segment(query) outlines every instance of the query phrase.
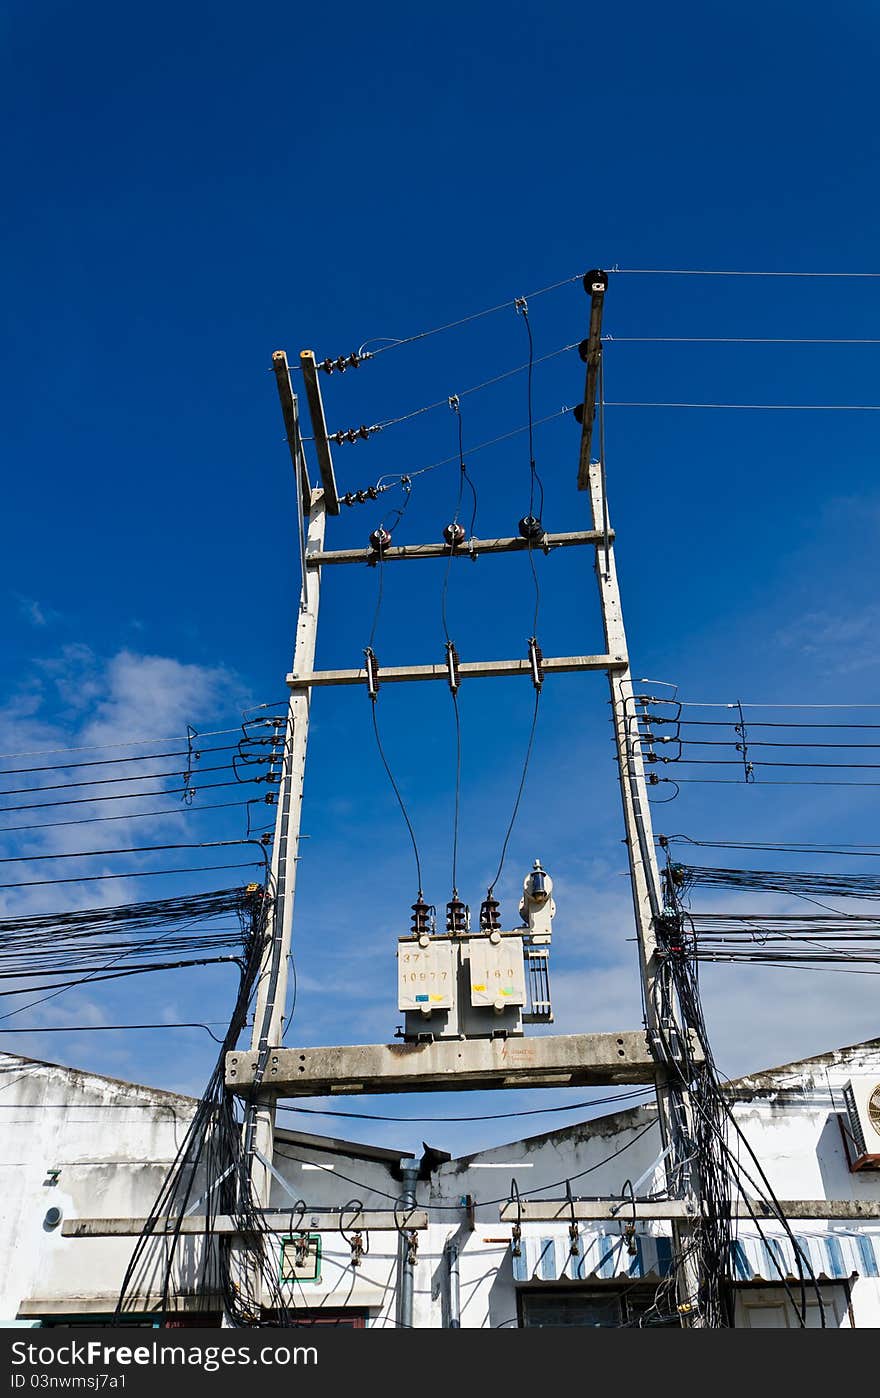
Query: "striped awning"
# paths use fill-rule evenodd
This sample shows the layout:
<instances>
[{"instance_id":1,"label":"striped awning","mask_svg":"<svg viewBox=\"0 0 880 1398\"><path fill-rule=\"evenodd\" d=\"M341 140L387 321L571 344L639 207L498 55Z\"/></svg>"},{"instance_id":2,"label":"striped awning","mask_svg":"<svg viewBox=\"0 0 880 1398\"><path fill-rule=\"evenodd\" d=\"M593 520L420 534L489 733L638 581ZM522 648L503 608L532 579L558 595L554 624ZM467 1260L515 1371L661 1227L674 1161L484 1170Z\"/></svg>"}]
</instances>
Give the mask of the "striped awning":
<instances>
[{"instance_id":1,"label":"striped awning","mask_svg":"<svg viewBox=\"0 0 880 1398\"><path fill-rule=\"evenodd\" d=\"M671 1236L637 1231L629 1246L620 1226L579 1229L576 1243L565 1230L548 1229L541 1235L524 1233L517 1248L511 1243L513 1275L515 1282L550 1282L627 1277L661 1278L669 1273L672 1262ZM796 1240L815 1277L842 1280L855 1275L880 1278L880 1233L837 1230L823 1233L795 1233ZM732 1273L736 1280L776 1282L798 1276L798 1266L793 1245L787 1236L764 1230L764 1237L740 1228L732 1249Z\"/></svg>"}]
</instances>

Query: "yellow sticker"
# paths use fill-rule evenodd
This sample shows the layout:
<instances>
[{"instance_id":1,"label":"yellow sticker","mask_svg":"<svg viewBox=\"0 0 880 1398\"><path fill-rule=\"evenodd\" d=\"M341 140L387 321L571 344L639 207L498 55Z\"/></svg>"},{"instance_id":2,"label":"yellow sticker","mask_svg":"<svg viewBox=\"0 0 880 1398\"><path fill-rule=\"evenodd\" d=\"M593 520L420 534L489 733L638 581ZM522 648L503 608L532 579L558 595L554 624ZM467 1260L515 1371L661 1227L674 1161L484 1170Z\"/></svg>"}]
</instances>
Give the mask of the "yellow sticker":
<instances>
[{"instance_id":1,"label":"yellow sticker","mask_svg":"<svg viewBox=\"0 0 880 1398\"><path fill-rule=\"evenodd\" d=\"M472 984L472 990L475 992L486 992L486 984Z\"/></svg>"}]
</instances>

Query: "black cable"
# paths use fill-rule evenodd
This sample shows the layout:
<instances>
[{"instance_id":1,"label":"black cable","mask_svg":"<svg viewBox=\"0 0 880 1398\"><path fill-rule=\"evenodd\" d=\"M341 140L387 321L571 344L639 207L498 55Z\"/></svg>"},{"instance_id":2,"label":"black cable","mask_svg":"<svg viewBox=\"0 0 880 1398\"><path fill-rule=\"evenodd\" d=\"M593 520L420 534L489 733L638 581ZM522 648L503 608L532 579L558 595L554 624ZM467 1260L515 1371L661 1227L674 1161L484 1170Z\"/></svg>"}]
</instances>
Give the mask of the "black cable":
<instances>
[{"instance_id":1,"label":"black cable","mask_svg":"<svg viewBox=\"0 0 880 1398\"><path fill-rule=\"evenodd\" d=\"M155 1030L199 1028L204 1030L216 1043L223 1043L222 1039L213 1034L207 1023L199 1022L169 1022L163 1023L92 1025L74 1025L19 1027L8 1029L0 1029L0 1034L30 1034L88 1032L127 1031ZM218 1025L225 1023L224 1021L211 1022Z\"/></svg>"},{"instance_id":2,"label":"black cable","mask_svg":"<svg viewBox=\"0 0 880 1398\"><path fill-rule=\"evenodd\" d=\"M541 689L536 689L534 707L524 763L511 817L505 834L498 866L496 873L488 889L488 895L491 897L502 873L508 846L516 820L528 773L535 735L540 703Z\"/></svg>"},{"instance_id":3,"label":"black cable","mask_svg":"<svg viewBox=\"0 0 880 1398\"><path fill-rule=\"evenodd\" d=\"M259 844L260 842L248 839L201 842L173 843L140 847L119 847L115 849L100 849L74 852L30 854L24 855L0 857L0 864L11 862L32 862L44 860L63 860L77 858L88 858L118 854L145 853L162 852L174 850L204 849L237 846L248 844Z\"/></svg>"},{"instance_id":4,"label":"black cable","mask_svg":"<svg viewBox=\"0 0 880 1398\"><path fill-rule=\"evenodd\" d=\"M16 794L38 794L42 792L71 789L98 787L126 782L130 783L154 780L163 780L170 777L185 777L227 770L230 764L226 763L202 768L195 772L186 772L179 770L87 780L49 785L31 786L0 791L0 797ZM253 759L254 763L264 764L272 759L267 757ZM0 806L0 813L5 809Z\"/></svg>"},{"instance_id":5,"label":"black cable","mask_svg":"<svg viewBox=\"0 0 880 1398\"><path fill-rule=\"evenodd\" d=\"M405 805L385 754L379 733L376 714L376 705L373 701L370 705L374 735L381 760L393 790L406 825L412 845L416 865L418 892L418 898L421 899L423 894L421 865L417 843L414 831Z\"/></svg>"},{"instance_id":6,"label":"black cable","mask_svg":"<svg viewBox=\"0 0 880 1398\"><path fill-rule=\"evenodd\" d=\"M193 814L211 810L226 809L242 809L253 803L253 797L250 801L222 803L213 803L205 805L192 805L182 809L178 806L158 811L138 812L130 812L119 815L100 817L90 817L67 821L45 822L9 827L0 827L0 834L74 826L122 820L128 821L140 818L152 818Z\"/></svg>"},{"instance_id":7,"label":"black cable","mask_svg":"<svg viewBox=\"0 0 880 1398\"><path fill-rule=\"evenodd\" d=\"M460 823L462 750L461 727L461 717L459 708L457 690L450 685L450 690L453 707L456 745L452 858L452 899L458 899L457 868ZM477 502L476 490L468 475L463 450L463 425L458 397L454 395L448 402L456 418L459 460L460 465L457 500L451 527L454 531L458 524L462 505L464 484L467 480L473 499L473 507L469 536L474 537ZM448 590L451 565L456 545L451 541L449 549L441 592L441 617L448 656L453 645L450 635L447 612Z\"/></svg>"},{"instance_id":8,"label":"black cable","mask_svg":"<svg viewBox=\"0 0 880 1398\"><path fill-rule=\"evenodd\" d=\"M73 798L39 803L30 803L0 808L0 815L27 810L51 809L60 806L102 803L110 801L117 802L129 800L141 800L163 795L180 796L180 791L173 788L165 791L118 793L102 796ZM266 781L265 776L247 779L241 779L228 782L208 783L199 782L196 792L200 791L234 787L244 784L256 784Z\"/></svg>"},{"instance_id":9,"label":"black cable","mask_svg":"<svg viewBox=\"0 0 880 1398\"><path fill-rule=\"evenodd\" d=\"M287 1106L279 1106L278 1111L345 1118L403 1123L410 1122L431 1122L454 1123L468 1121L506 1120L537 1115L565 1113L645 1096L653 1092L653 1088L645 1088L562 1106L537 1108L503 1113L464 1115L459 1116L439 1115L399 1116Z\"/></svg>"},{"instance_id":10,"label":"black cable","mask_svg":"<svg viewBox=\"0 0 880 1398\"><path fill-rule=\"evenodd\" d=\"M30 887L38 887L54 885L129 878L136 878L219 871L254 867L260 861L256 860L243 863L188 867L176 869L152 870L131 870L115 874L81 875L75 877L60 879L24 881L9 883L0 883L0 890Z\"/></svg>"}]
</instances>

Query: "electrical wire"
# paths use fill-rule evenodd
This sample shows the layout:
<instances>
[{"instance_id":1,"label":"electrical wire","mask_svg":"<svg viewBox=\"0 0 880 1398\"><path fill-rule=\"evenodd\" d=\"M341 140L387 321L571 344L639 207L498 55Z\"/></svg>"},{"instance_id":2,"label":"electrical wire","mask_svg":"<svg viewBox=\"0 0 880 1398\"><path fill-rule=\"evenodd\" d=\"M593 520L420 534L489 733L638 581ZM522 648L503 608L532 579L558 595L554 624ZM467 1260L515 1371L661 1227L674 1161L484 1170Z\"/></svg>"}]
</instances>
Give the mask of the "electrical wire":
<instances>
[{"instance_id":1,"label":"electrical wire","mask_svg":"<svg viewBox=\"0 0 880 1398\"><path fill-rule=\"evenodd\" d=\"M25 757L55 755L62 753L107 750L150 743L187 743L189 734L167 737L133 738L109 743L91 744L24 751L0 753L0 760L10 760ZM226 735L240 731L240 724L233 727L197 733L200 738ZM271 720L253 720L253 722L268 722Z\"/></svg>"},{"instance_id":2,"label":"electrical wire","mask_svg":"<svg viewBox=\"0 0 880 1398\"><path fill-rule=\"evenodd\" d=\"M880 339L868 338L787 337L708 337L654 336L622 336L606 334L601 337L603 343L668 344L769 344L790 345L795 344L818 345L880 345Z\"/></svg>"},{"instance_id":3,"label":"electrical wire","mask_svg":"<svg viewBox=\"0 0 880 1398\"><path fill-rule=\"evenodd\" d=\"M14 813L18 811L47 809L61 806L91 804L110 801L117 802L129 800L141 800L164 795L181 795L173 789L165 791L118 793L102 796L73 798L37 803L27 803L0 808L0 814ZM195 794L199 791L235 787L247 784L254 784L266 781L264 776L254 778L241 778L227 782L199 783L197 788L192 788Z\"/></svg>"},{"instance_id":4,"label":"electrical wire","mask_svg":"<svg viewBox=\"0 0 880 1398\"><path fill-rule=\"evenodd\" d=\"M462 749L461 720L457 690L450 682L450 691L453 708L456 746L454 812L452 856L452 900L458 899L457 871L460 818ZM468 537L473 538L478 504L476 489L467 471L463 449L463 426L459 400L456 394L447 401L456 418L459 465L458 492L454 515L450 528L453 536L458 526L463 500L464 484L468 484L472 497L472 513ZM441 592L441 618L448 656L454 655L454 647L449 631L447 609L450 571L456 545L450 542Z\"/></svg>"},{"instance_id":5,"label":"electrical wire","mask_svg":"<svg viewBox=\"0 0 880 1398\"><path fill-rule=\"evenodd\" d=\"M553 1107L545 1107L498 1113L486 1113L466 1115L428 1115L406 1116L363 1113L339 1110L286 1106L279 1106L278 1110L294 1113L364 1120L404 1123L417 1122L452 1123L479 1121L508 1120L539 1115L566 1113L644 1097L653 1093L652 1088L643 1088L604 1097Z\"/></svg>"},{"instance_id":6,"label":"electrical wire","mask_svg":"<svg viewBox=\"0 0 880 1398\"><path fill-rule=\"evenodd\" d=\"M170 1021L159 1023L90 1025L64 1025L19 1027L0 1029L0 1034L25 1034L38 1035L50 1033L129 1031L181 1029L199 1028L205 1030L216 1043L223 1043L222 1039L212 1033L208 1023L200 1022L181 1022ZM215 1026L224 1025L226 1021L212 1021Z\"/></svg>"},{"instance_id":7,"label":"electrical wire","mask_svg":"<svg viewBox=\"0 0 880 1398\"><path fill-rule=\"evenodd\" d=\"M506 432L486 441L477 444L469 448L469 456L529 431L529 424L528 423ZM404 473L412 479L459 460L458 455L454 455ZM571 414L570 407L563 407L558 410L534 421L531 425L533 429ZM383 482L401 479L399 473L389 473L380 477L375 487L380 488Z\"/></svg>"},{"instance_id":8,"label":"electrical wire","mask_svg":"<svg viewBox=\"0 0 880 1398\"><path fill-rule=\"evenodd\" d=\"M401 347L463 325L510 307L513 303L512 298L503 302L455 320L401 339L393 338L370 353L373 358L388 350ZM529 294L531 300L582 279L582 274L578 274L554 283ZM357 352L360 357L369 344L374 344L386 337L373 337L362 344Z\"/></svg>"},{"instance_id":9,"label":"electrical wire","mask_svg":"<svg viewBox=\"0 0 880 1398\"><path fill-rule=\"evenodd\" d=\"M645 269L623 268L615 266L608 270L615 275L658 275L691 276L805 278L872 279L880 278L880 272L812 271L767 271L692 269Z\"/></svg>"},{"instance_id":10,"label":"electrical wire","mask_svg":"<svg viewBox=\"0 0 880 1398\"><path fill-rule=\"evenodd\" d=\"M380 421L369 431L377 432L409 421L448 404L449 394L447 396L398 416ZM531 373L533 365L531 360L526 364L522 364L494 376L480 383L458 391L455 396L459 398L471 395L512 377L527 370ZM569 343L549 352L538 359L534 360L534 364L545 363L578 347L575 343Z\"/></svg>"},{"instance_id":11,"label":"electrical wire","mask_svg":"<svg viewBox=\"0 0 880 1398\"><path fill-rule=\"evenodd\" d=\"M416 866L418 897L420 901L423 893L421 863L415 833L406 807L384 751L378 728L375 703L370 704L373 729L379 755L395 796L406 826L412 846Z\"/></svg>"},{"instance_id":12,"label":"electrical wire","mask_svg":"<svg viewBox=\"0 0 880 1398\"><path fill-rule=\"evenodd\" d=\"M794 404L707 402L618 400L617 400L607 401L605 406L611 408L634 408L709 409L779 411L805 411L880 412L880 405L860 404Z\"/></svg>"},{"instance_id":13,"label":"electrical wire","mask_svg":"<svg viewBox=\"0 0 880 1398\"><path fill-rule=\"evenodd\" d=\"M215 810L243 809L253 804L253 799L242 802L209 803L204 805L177 806L157 811L137 812L128 812L119 815L99 817L89 817L66 821L44 822L16 826L0 827L0 834L68 827L122 820L127 821L145 818L156 818L194 814Z\"/></svg>"}]
</instances>

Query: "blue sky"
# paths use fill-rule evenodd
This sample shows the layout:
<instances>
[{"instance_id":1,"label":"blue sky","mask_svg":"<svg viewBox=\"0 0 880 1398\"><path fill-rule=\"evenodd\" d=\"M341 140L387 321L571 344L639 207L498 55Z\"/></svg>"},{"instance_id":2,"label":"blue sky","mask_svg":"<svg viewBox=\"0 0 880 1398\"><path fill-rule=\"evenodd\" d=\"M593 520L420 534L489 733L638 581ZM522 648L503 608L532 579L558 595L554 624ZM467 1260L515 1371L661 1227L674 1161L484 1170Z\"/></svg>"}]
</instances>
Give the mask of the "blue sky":
<instances>
[{"instance_id":1,"label":"blue sky","mask_svg":"<svg viewBox=\"0 0 880 1398\"><path fill-rule=\"evenodd\" d=\"M528 346L511 300L592 267L878 271L875 78L880 24L872 7L852 2L834 13L814 4L603 8L558 4L243 10L225 3L128 11L112 5L17 4L3 14L5 406L3 752L231 726L243 705L282 698L298 591L292 480L270 367L274 348L338 355L378 336L399 338L503 302L508 308L323 382L331 429L395 417L524 363ZM609 492L635 673L677 682L688 699L880 704L877 656L878 413L619 408L608 408ZM625 344L625 336L880 338L880 280L673 277L613 275L606 304L609 401L878 405L879 346ZM291 1042L384 1041L395 1028L394 947L414 894L411 852L372 745L367 696L351 689L315 700L296 935L300 992ZM638 998L604 680L571 675L547 684L529 786L500 887L511 915L519 881L537 854L557 878L557 1029L636 1027ZM870 979L721 969L703 979L721 1064L731 1074L875 1033ZM495 864L521 765L532 700L525 686L497 681L463 691L462 892L475 905ZM688 787L655 824L699 837L871 841L880 790ZM432 902L449 897L453 736L449 696L441 686L383 689L379 714L392 763L413 810ZM526 437L475 453L473 446L526 423L524 375L461 399L464 440L482 534L510 532L529 503ZM10 1036L9 1048L198 1092L213 1046L201 1032ZM457 566L450 582L450 628L463 657L520 655L531 628L531 579L521 557ZM125 990L59 998L52 1021L223 1018L232 992L228 973L213 970ZM385 664L441 658L440 565L389 568L376 648ZM454 454L455 420L441 408L335 453L343 491ZM541 642L547 655L601 648L589 560L575 552L541 561ZM356 666L372 625L376 578L369 570L337 570L326 578L319 663ZM575 489L577 429L560 416L535 432L548 528L584 527L587 503ZM581 339L588 301L576 281L529 303L537 356ZM420 476L398 538L435 539L455 508L455 466ZM543 418L580 398L583 366L571 350L535 368L535 415ZM191 839L236 837L238 812L121 824L119 844L187 828ZM446 1148L513 1135L509 1122L471 1128L347 1125L406 1146L426 1132ZM331 521L330 546L361 545L397 496ZM97 847L85 830L3 839L9 855ZM463 1096L427 1102L426 1112L505 1110L514 1100ZM66 893L9 892L6 907L43 911ZM182 889L184 881L130 880L126 898ZM414 1115L418 1104L392 1099L376 1110Z\"/></svg>"}]
</instances>

